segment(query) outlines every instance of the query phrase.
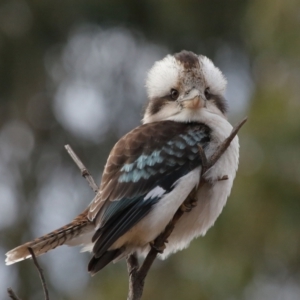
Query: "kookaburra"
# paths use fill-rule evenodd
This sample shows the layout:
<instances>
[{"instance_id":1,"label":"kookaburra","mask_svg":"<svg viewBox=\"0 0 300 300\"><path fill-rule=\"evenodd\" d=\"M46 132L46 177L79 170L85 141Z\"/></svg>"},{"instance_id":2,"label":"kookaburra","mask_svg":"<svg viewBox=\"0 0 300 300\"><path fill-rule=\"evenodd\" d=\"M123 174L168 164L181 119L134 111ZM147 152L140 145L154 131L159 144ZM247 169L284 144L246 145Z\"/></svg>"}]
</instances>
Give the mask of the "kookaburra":
<instances>
[{"instance_id":1,"label":"kookaburra","mask_svg":"<svg viewBox=\"0 0 300 300\"><path fill-rule=\"evenodd\" d=\"M143 256L149 249L149 245L165 228L179 208L192 191L196 191L197 206L179 219L160 258L165 258L170 254L187 247L193 238L205 234L214 223L221 212L230 193L237 169L239 156L239 144L236 136L226 151L211 169L203 175L204 183L200 185L202 161L198 151L199 144L208 158L213 154L220 143L229 136L232 128L226 117L227 105L224 96L226 85L226 80L221 72L208 57L185 51L173 55L168 55L160 61L156 62L149 72L146 84L148 95L148 102L143 119L143 124L129 132L116 143L109 156L104 170L99 191L86 210L65 226L46 235L13 249L7 253L6 264L12 264L30 257L27 247L31 247L37 256L64 244L72 246L83 245L85 250L91 250L93 255L88 266L89 273L94 274L111 262L118 260L134 252ZM218 180L225 175L229 176L227 180Z\"/></svg>"}]
</instances>

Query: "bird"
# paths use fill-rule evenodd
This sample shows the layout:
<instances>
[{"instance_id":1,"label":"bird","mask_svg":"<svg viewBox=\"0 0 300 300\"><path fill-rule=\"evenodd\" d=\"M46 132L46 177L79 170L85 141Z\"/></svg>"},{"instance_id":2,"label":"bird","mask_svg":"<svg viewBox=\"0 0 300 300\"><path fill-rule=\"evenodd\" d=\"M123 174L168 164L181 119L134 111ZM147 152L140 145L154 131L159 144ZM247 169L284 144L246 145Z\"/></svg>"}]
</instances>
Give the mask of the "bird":
<instances>
[{"instance_id":1,"label":"bird","mask_svg":"<svg viewBox=\"0 0 300 300\"><path fill-rule=\"evenodd\" d=\"M173 55L168 55L156 62L147 74L146 85L148 98L141 125L133 129L119 140L112 149L105 165L99 190L87 208L70 223L48 234L20 246L6 253L6 264L8 265L31 257L28 247L38 256L63 244L71 246L81 245L84 251L91 251L92 257L88 265L88 270L92 276L111 262L116 262L133 253L145 258L155 239L166 227L184 201L193 192L197 205L189 212L182 215L168 239L165 249L159 256L162 260L174 253L187 247L194 238L205 235L207 231L215 222L226 203L231 191L238 167L239 157L239 143L237 135L219 160L202 175L201 171L204 163L198 151L200 145L209 160L222 141L228 137L233 127L227 119L228 106L225 96L227 81L220 69L206 56L184 50ZM226 175L226 180L219 180Z\"/></svg>"}]
</instances>

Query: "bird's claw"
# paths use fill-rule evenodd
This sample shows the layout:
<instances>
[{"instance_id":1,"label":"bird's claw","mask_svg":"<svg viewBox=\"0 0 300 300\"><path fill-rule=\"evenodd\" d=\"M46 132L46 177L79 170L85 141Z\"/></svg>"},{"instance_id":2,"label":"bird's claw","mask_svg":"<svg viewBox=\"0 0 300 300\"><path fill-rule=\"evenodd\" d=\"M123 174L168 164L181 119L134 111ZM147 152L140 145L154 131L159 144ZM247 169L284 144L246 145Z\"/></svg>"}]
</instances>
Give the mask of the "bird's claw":
<instances>
[{"instance_id":1,"label":"bird's claw","mask_svg":"<svg viewBox=\"0 0 300 300\"><path fill-rule=\"evenodd\" d=\"M224 175L224 176L218 178L218 181L222 181L227 180L229 179L228 175Z\"/></svg>"},{"instance_id":2,"label":"bird's claw","mask_svg":"<svg viewBox=\"0 0 300 300\"><path fill-rule=\"evenodd\" d=\"M185 202L180 206L182 207L180 207L183 212L190 212L193 208L197 206L197 200L193 200L195 199L192 200L187 202Z\"/></svg>"},{"instance_id":3,"label":"bird's claw","mask_svg":"<svg viewBox=\"0 0 300 300\"><path fill-rule=\"evenodd\" d=\"M165 243L169 242L167 241L166 240L162 246L160 246L156 245L155 242L155 241L154 241L150 242L150 244L151 248L155 249L158 253L163 253L166 247Z\"/></svg>"}]
</instances>

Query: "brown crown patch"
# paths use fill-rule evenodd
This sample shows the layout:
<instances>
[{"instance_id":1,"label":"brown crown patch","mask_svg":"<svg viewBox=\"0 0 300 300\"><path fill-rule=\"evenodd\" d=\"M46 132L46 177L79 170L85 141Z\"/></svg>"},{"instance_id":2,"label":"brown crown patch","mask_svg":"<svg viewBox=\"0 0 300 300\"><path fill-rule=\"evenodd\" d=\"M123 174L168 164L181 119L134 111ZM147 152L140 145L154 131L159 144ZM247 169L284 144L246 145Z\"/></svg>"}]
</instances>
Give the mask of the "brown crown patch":
<instances>
[{"instance_id":1,"label":"brown crown patch","mask_svg":"<svg viewBox=\"0 0 300 300\"><path fill-rule=\"evenodd\" d=\"M183 64L186 69L191 69L200 67L199 62L197 55L192 52L184 50L180 52L175 54L174 56L176 60Z\"/></svg>"}]
</instances>

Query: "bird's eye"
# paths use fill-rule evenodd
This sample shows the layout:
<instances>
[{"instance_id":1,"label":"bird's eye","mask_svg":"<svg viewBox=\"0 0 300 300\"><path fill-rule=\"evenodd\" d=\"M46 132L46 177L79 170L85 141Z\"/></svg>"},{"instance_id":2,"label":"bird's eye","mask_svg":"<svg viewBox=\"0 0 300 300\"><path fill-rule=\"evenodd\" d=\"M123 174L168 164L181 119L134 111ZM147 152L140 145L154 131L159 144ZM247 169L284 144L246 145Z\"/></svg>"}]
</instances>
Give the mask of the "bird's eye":
<instances>
[{"instance_id":1,"label":"bird's eye","mask_svg":"<svg viewBox=\"0 0 300 300\"><path fill-rule=\"evenodd\" d=\"M206 88L204 93L207 100L210 100L212 96L209 90L209 88Z\"/></svg>"},{"instance_id":2,"label":"bird's eye","mask_svg":"<svg viewBox=\"0 0 300 300\"><path fill-rule=\"evenodd\" d=\"M179 96L179 92L175 89L171 89L170 95L171 99L176 100L177 100L178 96Z\"/></svg>"}]
</instances>

